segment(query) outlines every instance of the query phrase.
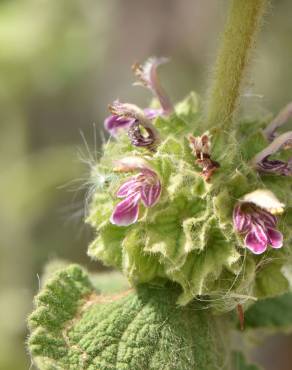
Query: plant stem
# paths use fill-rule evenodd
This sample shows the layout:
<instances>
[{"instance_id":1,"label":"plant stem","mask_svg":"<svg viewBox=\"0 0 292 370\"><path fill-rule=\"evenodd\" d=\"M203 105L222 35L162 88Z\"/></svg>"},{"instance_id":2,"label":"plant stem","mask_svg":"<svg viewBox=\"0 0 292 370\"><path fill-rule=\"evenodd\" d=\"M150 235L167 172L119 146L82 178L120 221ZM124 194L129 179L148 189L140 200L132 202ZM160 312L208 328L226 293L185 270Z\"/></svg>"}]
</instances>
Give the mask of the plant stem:
<instances>
[{"instance_id":1,"label":"plant stem","mask_svg":"<svg viewBox=\"0 0 292 370\"><path fill-rule=\"evenodd\" d=\"M266 7L270 0L231 0L230 9L221 45L215 65L213 83L210 90L207 111L207 123L208 127L217 126L227 126L231 124L237 106L244 74L250 58L250 53L254 46L258 29Z\"/></svg>"}]
</instances>

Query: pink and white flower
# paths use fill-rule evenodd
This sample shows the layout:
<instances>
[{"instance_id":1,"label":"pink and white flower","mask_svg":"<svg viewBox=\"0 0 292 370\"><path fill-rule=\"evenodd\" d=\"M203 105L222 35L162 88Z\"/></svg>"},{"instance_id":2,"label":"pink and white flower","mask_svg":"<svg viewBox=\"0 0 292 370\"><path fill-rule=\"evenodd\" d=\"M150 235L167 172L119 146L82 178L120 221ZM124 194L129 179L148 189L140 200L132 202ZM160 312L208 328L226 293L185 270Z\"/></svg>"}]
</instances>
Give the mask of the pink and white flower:
<instances>
[{"instance_id":1,"label":"pink and white flower","mask_svg":"<svg viewBox=\"0 0 292 370\"><path fill-rule=\"evenodd\" d=\"M120 226L128 226L138 221L140 204L141 203L147 208L153 207L159 200L161 193L161 183L157 174L150 168L146 162L139 158L130 157L119 162L119 171L138 171L139 173L130 178L120 186L116 194L118 198L125 198L116 205L110 219L111 223Z\"/></svg>"},{"instance_id":2,"label":"pink and white flower","mask_svg":"<svg viewBox=\"0 0 292 370\"><path fill-rule=\"evenodd\" d=\"M274 204L275 196L271 197L270 205L273 201L273 207L268 210L258 205L263 203L259 201L261 189L256 191L245 196L248 201L244 200L240 202L235 206L233 214L233 222L235 230L239 233L245 235L244 243L249 250L255 254L261 254L266 251L267 247L270 246L275 249L281 248L283 244L283 234L276 229L277 223L277 219L275 215L271 213L276 209L280 210L279 205L283 205L277 201L280 204ZM264 199L270 193L263 189ZM253 197L257 198L257 194L259 197L256 202L252 201Z\"/></svg>"}]
</instances>

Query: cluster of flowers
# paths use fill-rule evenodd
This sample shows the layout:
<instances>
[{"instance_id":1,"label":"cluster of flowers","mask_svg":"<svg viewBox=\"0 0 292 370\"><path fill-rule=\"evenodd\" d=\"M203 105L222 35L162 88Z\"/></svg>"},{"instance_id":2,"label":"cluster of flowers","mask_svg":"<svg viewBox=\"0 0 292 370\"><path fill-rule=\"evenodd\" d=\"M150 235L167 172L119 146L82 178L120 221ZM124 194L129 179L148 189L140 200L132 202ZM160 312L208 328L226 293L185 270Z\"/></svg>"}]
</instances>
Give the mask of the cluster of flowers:
<instances>
[{"instance_id":1,"label":"cluster of flowers","mask_svg":"<svg viewBox=\"0 0 292 370\"><path fill-rule=\"evenodd\" d=\"M145 148L150 151L154 151L160 142L160 134L151 121L159 116L168 116L173 113L174 109L172 104L166 93L160 84L157 71L158 66L166 62L166 58L150 58L144 65L134 64L133 70L138 80L137 84L142 85L150 89L159 101L161 108L157 109L147 108L143 110L135 105L115 101L109 108L111 114L104 122L105 128L113 137L117 138L120 130L126 130L132 145ZM273 193L267 190L257 190L246 195L235 205L233 215L233 224L236 231L244 237L246 247L255 254L261 254L270 246L274 248L281 248L283 243L283 235L276 229L277 223L276 214L280 214L283 210L284 205L277 199ZM147 161L137 157L129 157L119 161L116 170L122 172L135 172L135 175L126 180L118 189L116 196L123 199L114 208L110 221L114 224L120 226L127 226L136 222L139 217L139 207L141 203L147 208L152 207L158 202L162 191L162 185L159 176L149 165ZM292 158L286 162L277 159L273 160L269 157L282 149L292 148L292 131L277 136L276 131L278 127L285 123L292 113L292 105L288 105L271 123L263 132L270 142L269 146L255 156L250 165L259 172L285 176L292 176ZM196 162L202 169L202 175L205 180L209 181L214 172L220 167L219 163L211 159L210 150L210 137L205 133L202 137L189 136L190 145L196 158Z\"/></svg>"}]
</instances>

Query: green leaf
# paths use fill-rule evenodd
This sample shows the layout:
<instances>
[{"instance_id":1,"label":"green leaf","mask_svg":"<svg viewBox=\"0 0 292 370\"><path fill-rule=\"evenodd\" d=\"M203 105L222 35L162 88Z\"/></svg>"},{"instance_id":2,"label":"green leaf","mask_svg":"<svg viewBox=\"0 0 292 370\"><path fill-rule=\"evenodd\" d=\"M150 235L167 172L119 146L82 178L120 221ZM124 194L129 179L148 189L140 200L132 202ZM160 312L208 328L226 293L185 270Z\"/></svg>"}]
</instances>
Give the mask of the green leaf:
<instances>
[{"instance_id":1,"label":"green leaf","mask_svg":"<svg viewBox=\"0 0 292 370\"><path fill-rule=\"evenodd\" d=\"M79 267L74 265L56 273L47 283L35 300L36 308L29 318L29 325L32 332L28 342L30 351L36 363L41 370L51 370L55 369L70 370L88 369L93 370L161 370L214 370L222 367L228 357L224 350L227 346L222 341L223 334L218 332L226 329L220 317L220 322L206 310L202 310L198 304L194 303L182 308L175 305L178 293L177 287L173 285L167 287L140 285L136 291L132 290L113 296L99 296L90 283L87 274Z\"/></svg>"},{"instance_id":2,"label":"green leaf","mask_svg":"<svg viewBox=\"0 0 292 370\"><path fill-rule=\"evenodd\" d=\"M159 130L160 134L165 135L166 138L169 135L174 135L176 136L189 131L190 127L185 120L181 118L177 115L176 114L172 114L171 116L167 118L160 116L155 120L155 127Z\"/></svg>"},{"instance_id":3,"label":"green leaf","mask_svg":"<svg viewBox=\"0 0 292 370\"><path fill-rule=\"evenodd\" d=\"M130 281L134 284L138 281L141 283L149 282L159 277L164 277L163 269L158 260L152 253L148 253L143 250L144 245L141 243L144 239L143 235L146 233L142 229L136 228L129 231L123 242L123 272L125 272Z\"/></svg>"},{"instance_id":4,"label":"green leaf","mask_svg":"<svg viewBox=\"0 0 292 370\"><path fill-rule=\"evenodd\" d=\"M259 131L254 134L248 136L247 140L242 140L241 144L242 152L244 156L244 159L247 161L251 160L255 155L265 148L268 144L268 142L264 135L262 131Z\"/></svg>"},{"instance_id":5,"label":"green leaf","mask_svg":"<svg viewBox=\"0 0 292 370\"><path fill-rule=\"evenodd\" d=\"M282 330L287 331L292 329L292 293L286 293L284 295L272 298L261 300L252 305L245 313L245 328L251 328L255 329L262 328L267 329Z\"/></svg>"},{"instance_id":6,"label":"green leaf","mask_svg":"<svg viewBox=\"0 0 292 370\"><path fill-rule=\"evenodd\" d=\"M255 287L255 293L258 298L264 298L276 296L286 293L289 289L289 283L287 279L283 274L283 267L281 263L281 251L271 251L270 254L277 252L278 260L274 261L270 263L263 264L262 269L258 272L256 276Z\"/></svg>"},{"instance_id":7,"label":"green leaf","mask_svg":"<svg viewBox=\"0 0 292 370\"><path fill-rule=\"evenodd\" d=\"M103 225L99 228L97 237L89 246L88 251L88 255L94 259L101 259L105 265L112 265L116 267L120 267L122 263L122 252L121 247L123 239L125 235L126 230L125 229L112 224L108 221L105 221Z\"/></svg>"},{"instance_id":8,"label":"green leaf","mask_svg":"<svg viewBox=\"0 0 292 370\"><path fill-rule=\"evenodd\" d=\"M209 232L202 233L206 238L204 242L205 246L203 251L192 250L184 265L179 269L173 272L173 279L182 285L184 292L180 297L179 302L180 304L184 304L190 301L194 296L207 294L212 291L214 298L214 306L222 304L218 298L219 297L224 300L227 301L225 292L219 292L213 289L216 285L216 280L220 279L220 275L223 271L224 267L229 268L241 257L233 247L225 238L218 227L216 227L214 218L211 218L206 225L207 230L210 227Z\"/></svg>"},{"instance_id":9,"label":"green leaf","mask_svg":"<svg viewBox=\"0 0 292 370\"><path fill-rule=\"evenodd\" d=\"M195 92L191 92L185 99L177 104L176 103L175 110L177 114L177 115L187 122L191 124L193 124L194 118L197 114L198 116L199 106L199 99L196 93Z\"/></svg>"},{"instance_id":10,"label":"green leaf","mask_svg":"<svg viewBox=\"0 0 292 370\"><path fill-rule=\"evenodd\" d=\"M160 145L159 149L159 153L162 154L172 154L179 157L180 155L181 157L183 153L183 149L182 146L180 142L171 137L169 137Z\"/></svg>"}]
</instances>

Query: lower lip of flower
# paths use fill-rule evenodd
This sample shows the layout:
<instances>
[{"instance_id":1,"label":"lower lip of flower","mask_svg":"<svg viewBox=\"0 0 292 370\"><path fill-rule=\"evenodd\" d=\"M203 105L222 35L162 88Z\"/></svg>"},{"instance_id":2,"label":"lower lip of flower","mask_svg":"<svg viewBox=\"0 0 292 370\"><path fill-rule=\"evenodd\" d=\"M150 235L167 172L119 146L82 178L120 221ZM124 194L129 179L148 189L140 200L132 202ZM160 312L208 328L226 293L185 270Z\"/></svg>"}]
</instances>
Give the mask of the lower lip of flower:
<instances>
[{"instance_id":1,"label":"lower lip of flower","mask_svg":"<svg viewBox=\"0 0 292 370\"><path fill-rule=\"evenodd\" d=\"M255 254L262 254L267 249L268 245L276 249L281 248L283 244L283 235L275 229L277 221L275 216L268 212L259 208L252 204L248 203L243 203L236 206L234 210L233 217L234 226L237 232L245 235L244 241L247 248Z\"/></svg>"},{"instance_id":2,"label":"lower lip of flower","mask_svg":"<svg viewBox=\"0 0 292 370\"><path fill-rule=\"evenodd\" d=\"M148 208L153 207L159 200L161 193L161 183L156 173L148 167L147 163L140 160L135 161L135 158L124 158L124 166L126 163L128 169L130 164L132 169L139 168L140 173L132 177L122 184L119 188L116 195L120 198L125 198L121 202L116 205L110 219L111 222L119 226L127 226L134 223L138 220L139 210L139 204L141 201L143 205Z\"/></svg>"}]
</instances>

